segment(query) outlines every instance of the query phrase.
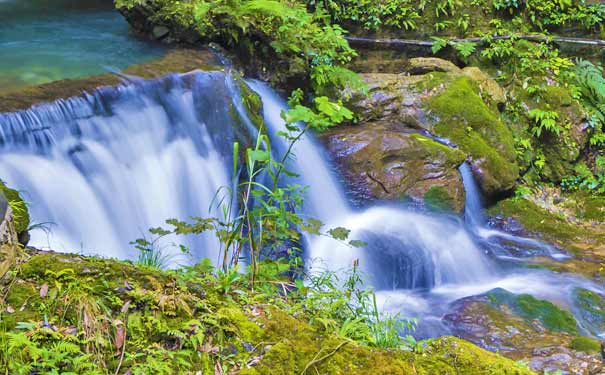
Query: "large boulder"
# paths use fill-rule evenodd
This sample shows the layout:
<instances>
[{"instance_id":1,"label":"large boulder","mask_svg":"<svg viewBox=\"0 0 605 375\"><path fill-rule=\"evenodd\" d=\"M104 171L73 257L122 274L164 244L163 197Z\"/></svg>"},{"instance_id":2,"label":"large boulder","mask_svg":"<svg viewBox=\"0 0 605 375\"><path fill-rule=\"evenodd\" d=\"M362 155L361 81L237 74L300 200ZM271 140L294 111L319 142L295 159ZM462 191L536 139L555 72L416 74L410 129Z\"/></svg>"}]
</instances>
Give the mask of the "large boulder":
<instances>
[{"instance_id":1,"label":"large boulder","mask_svg":"<svg viewBox=\"0 0 605 375\"><path fill-rule=\"evenodd\" d=\"M410 131L404 126L382 122L375 122L352 128L341 127L323 136L329 150L342 169L358 200L377 199L386 199L395 200L410 199L421 204L426 203L429 207L460 212L464 206L464 190L461 178L457 168L465 159L464 153L441 144L428 137Z\"/></svg>"},{"instance_id":2,"label":"large boulder","mask_svg":"<svg viewBox=\"0 0 605 375\"><path fill-rule=\"evenodd\" d=\"M483 191L488 197L495 196L513 189L519 176L512 133L501 119L499 109L506 99L505 91L485 73L476 68L460 69L444 59L417 59L406 68L409 72L399 74L377 73L364 74L363 78L368 86L368 96L352 93L349 105L358 115L359 127L373 130L340 130L329 136L329 149L338 155L347 144L353 149L344 157L335 156L350 170L344 174L352 177L355 184L371 177L362 177L362 169L368 170L370 165L377 176L382 174L384 189L379 182L368 183L356 190L373 191L370 196L385 198L408 196L418 197L420 191L425 191L429 185L436 183L435 187L444 187L455 201L463 197L454 191L461 188L459 177L453 177L456 173L453 161L460 162L460 154L470 161L475 175ZM458 150L445 154L445 146L436 148L440 151L436 161L424 161L422 169L409 161L424 157L434 157L436 150L419 152L419 148L424 149L429 142L420 143L407 132L424 134ZM413 166L418 170L393 175L393 171L385 164L376 162L386 150L390 160L406 161L404 169ZM360 151L373 160L363 163L356 161ZM390 147L389 137L398 138L396 151ZM429 73L410 76L410 72ZM415 177L423 182L410 183ZM385 149L379 151L381 141ZM417 191L410 186L423 188ZM355 147L358 142L365 146ZM436 169L439 177L434 178ZM350 131L351 137L345 137ZM447 178L448 184L442 183ZM406 147L413 148L407 152Z\"/></svg>"},{"instance_id":3,"label":"large boulder","mask_svg":"<svg viewBox=\"0 0 605 375\"><path fill-rule=\"evenodd\" d=\"M449 75L442 78L442 91L426 100L425 103L433 120L433 131L440 136L444 137L455 143L468 154L475 175L485 195L494 196L513 189L519 176L519 169L517 164L512 132L502 121L496 105L489 105L492 99L484 99L480 94L488 94L481 90L481 83L466 75L453 76Z\"/></svg>"}]
</instances>

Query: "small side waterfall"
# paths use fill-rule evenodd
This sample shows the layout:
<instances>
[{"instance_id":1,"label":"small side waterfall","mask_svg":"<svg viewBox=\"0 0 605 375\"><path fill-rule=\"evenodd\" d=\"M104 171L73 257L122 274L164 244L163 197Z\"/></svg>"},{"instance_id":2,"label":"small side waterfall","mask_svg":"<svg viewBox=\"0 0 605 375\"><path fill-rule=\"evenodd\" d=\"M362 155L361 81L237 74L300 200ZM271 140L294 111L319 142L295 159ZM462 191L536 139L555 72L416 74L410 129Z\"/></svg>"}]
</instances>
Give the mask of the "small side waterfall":
<instances>
[{"instance_id":1,"label":"small side waterfall","mask_svg":"<svg viewBox=\"0 0 605 375\"><path fill-rule=\"evenodd\" d=\"M362 249L355 249L327 237L309 238L307 257L310 264L321 262L320 266L334 270L349 269L357 258L371 283L377 289L405 289L430 288L449 283L471 283L486 279L493 271L492 267L463 226L456 220L450 217L432 217L400 209L385 207L374 207L361 212L354 211L347 203L339 183L334 177L319 148L310 136L305 136L295 148L295 169L302 177L304 183L311 186L307 201L306 213L321 220L327 228L342 227L351 230L350 238L363 240L369 245ZM285 102L264 83L253 81L249 84L262 98L267 126L273 134L284 130L284 122L279 114L287 108ZM272 143L284 142L276 136Z\"/></svg>"},{"instance_id":2,"label":"small side waterfall","mask_svg":"<svg viewBox=\"0 0 605 375\"><path fill-rule=\"evenodd\" d=\"M475 180L468 162L464 162L459 168L460 174L461 174L465 190L465 208L464 215L465 221L471 228L476 227L480 227L485 225L485 219L482 211L483 207L480 190Z\"/></svg>"},{"instance_id":3,"label":"small side waterfall","mask_svg":"<svg viewBox=\"0 0 605 375\"><path fill-rule=\"evenodd\" d=\"M248 120L242 108L240 96L230 77L221 72L174 75L155 81L142 81L114 88L103 88L91 94L39 106L26 111L0 115L0 175L8 184L21 190L28 201L33 219L39 223L52 223L49 235L39 230L32 232L31 245L41 248L122 258L135 258L137 252L128 242L146 235L149 228L162 225L167 218L187 219L191 216L219 216L210 207L218 188L231 185L231 148L234 140L249 137ZM217 258L218 245L212 233L184 241L194 252L194 260L204 257ZM177 256L180 252L169 245L169 239L163 245L167 256ZM171 263L180 262L173 258Z\"/></svg>"}]
</instances>

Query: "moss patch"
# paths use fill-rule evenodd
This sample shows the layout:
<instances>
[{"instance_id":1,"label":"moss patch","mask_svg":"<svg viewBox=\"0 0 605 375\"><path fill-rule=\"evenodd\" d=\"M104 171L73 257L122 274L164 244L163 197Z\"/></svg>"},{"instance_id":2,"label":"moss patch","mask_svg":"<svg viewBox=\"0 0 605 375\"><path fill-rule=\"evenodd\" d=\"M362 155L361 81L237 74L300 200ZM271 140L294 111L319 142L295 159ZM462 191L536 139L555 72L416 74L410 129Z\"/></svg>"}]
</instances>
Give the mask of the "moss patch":
<instances>
[{"instance_id":1,"label":"moss patch","mask_svg":"<svg viewBox=\"0 0 605 375\"><path fill-rule=\"evenodd\" d=\"M427 207L440 211L454 211L454 201L447 190L443 187L439 186L433 186L425 193L424 198L424 202Z\"/></svg>"},{"instance_id":2,"label":"moss patch","mask_svg":"<svg viewBox=\"0 0 605 375\"><path fill-rule=\"evenodd\" d=\"M487 294L491 303L496 306L506 305L514 311L518 315L528 320L538 320L547 328L553 331L576 334L578 330L576 320L570 312L562 309L548 301L536 299L535 297L527 294L516 295L502 289L497 289Z\"/></svg>"},{"instance_id":3,"label":"moss patch","mask_svg":"<svg viewBox=\"0 0 605 375\"><path fill-rule=\"evenodd\" d=\"M511 198L499 202L488 210L488 213L493 216L513 217L518 220L524 227L528 231L540 234L544 238L552 242L562 244L566 244L576 239L583 234L582 230L578 227L568 222L565 218L556 215L540 207L534 203L528 200Z\"/></svg>"},{"instance_id":4,"label":"moss patch","mask_svg":"<svg viewBox=\"0 0 605 375\"><path fill-rule=\"evenodd\" d=\"M595 354L600 352L601 348L599 341L588 337L581 336L573 339L570 345L571 350L579 351L591 354Z\"/></svg>"}]
</instances>

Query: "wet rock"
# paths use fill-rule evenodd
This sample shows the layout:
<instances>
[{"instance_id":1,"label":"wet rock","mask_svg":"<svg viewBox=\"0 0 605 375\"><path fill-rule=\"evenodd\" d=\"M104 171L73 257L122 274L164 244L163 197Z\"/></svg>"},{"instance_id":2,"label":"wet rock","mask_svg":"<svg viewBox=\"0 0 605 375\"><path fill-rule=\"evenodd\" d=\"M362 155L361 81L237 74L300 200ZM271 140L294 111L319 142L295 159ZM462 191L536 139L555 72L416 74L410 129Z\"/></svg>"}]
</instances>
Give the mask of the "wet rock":
<instances>
[{"instance_id":1,"label":"wet rock","mask_svg":"<svg viewBox=\"0 0 605 375\"><path fill-rule=\"evenodd\" d=\"M583 326L593 334L598 335L605 331L605 296L602 295L593 291L581 288L577 288L573 293L576 304L579 317L582 319Z\"/></svg>"},{"instance_id":2,"label":"wet rock","mask_svg":"<svg viewBox=\"0 0 605 375\"><path fill-rule=\"evenodd\" d=\"M530 320L517 314L509 305L496 303L497 298L493 297L494 292L483 295L465 298L452 304L450 312L444 316L443 321L455 335L470 341L488 350L500 353L509 358L527 363L530 368L539 373L546 371L553 373L560 370L562 374L584 375L590 373L598 374L602 364L599 355L593 351L589 353L579 350L572 349L577 336L564 332L557 332L550 330L539 320ZM502 295L508 293L501 290L494 293Z\"/></svg>"},{"instance_id":3,"label":"wet rock","mask_svg":"<svg viewBox=\"0 0 605 375\"><path fill-rule=\"evenodd\" d=\"M461 212L464 205L464 189L461 177L457 169L466 156L461 151L447 147L423 135L412 132L404 126L380 122L372 122L356 127L341 127L322 136L330 153L342 169L357 198L361 201L369 199L384 199L399 200L409 198L433 208Z\"/></svg>"}]
</instances>

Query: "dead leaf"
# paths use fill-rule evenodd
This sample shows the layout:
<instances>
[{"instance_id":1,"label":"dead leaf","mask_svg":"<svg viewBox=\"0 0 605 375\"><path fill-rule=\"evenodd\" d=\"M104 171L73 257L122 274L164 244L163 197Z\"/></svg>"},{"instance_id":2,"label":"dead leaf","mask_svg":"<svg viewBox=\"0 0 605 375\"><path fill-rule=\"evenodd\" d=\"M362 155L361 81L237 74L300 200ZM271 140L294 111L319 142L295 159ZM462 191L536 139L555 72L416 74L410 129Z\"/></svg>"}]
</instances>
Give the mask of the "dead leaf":
<instances>
[{"instance_id":1,"label":"dead leaf","mask_svg":"<svg viewBox=\"0 0 605 375\"><path fill-rule=\"evenodd\" d=\"M117 350L120 350L124 344L126 335L126 331L124 326L121 326L117 328L115 339L115 345Z\"/></svg>"},{"instance_id":2,"label":"dead leaf","mask_svg":"<svg viewBox=\"0 0 605 375\"><path fill-rule=\"evenodd\" d=\"M45 283L41 286L40 291L40 297L45 299L48 293L49 287L48 283Z\"/></svg>"},{"instance_id":3,"label":"dead leaf","mask_svg":"<svg viewBox=\"0 0 605 375\"><path fill-rule=\"evenodd\" d=\"M131 301L129 300L125 302L121 309L122 314L123 313L127 313L129 310L129 308Z\"/></svg>"},{"instance_id":4,"label":"dead leaf","mask_svg":"<svg viewBox=\"0 0 605 375\"><path fill-rule=\"evenodd\" d=\"M215 375L223 375L224 372L223 371L221 364L218 362L216 362L215 365L215 372L214 370Z\"/></svg>"}]
</instances>

